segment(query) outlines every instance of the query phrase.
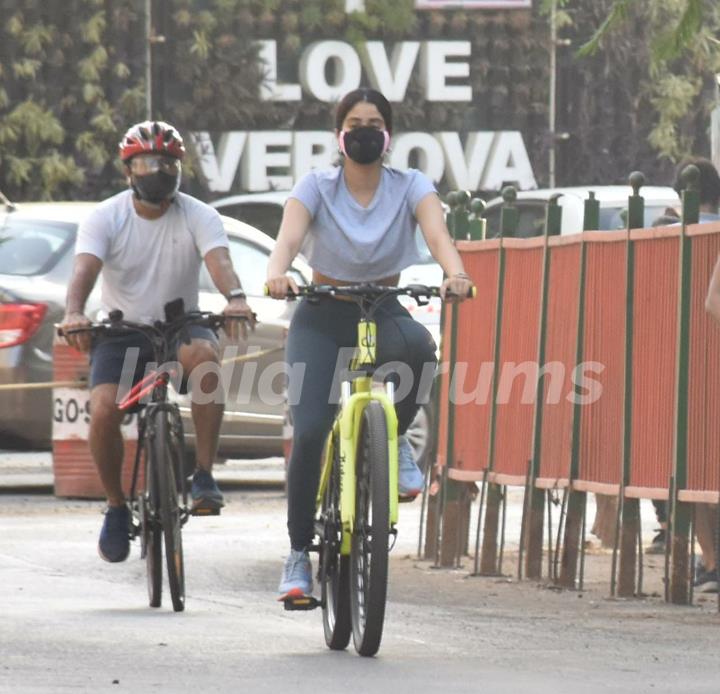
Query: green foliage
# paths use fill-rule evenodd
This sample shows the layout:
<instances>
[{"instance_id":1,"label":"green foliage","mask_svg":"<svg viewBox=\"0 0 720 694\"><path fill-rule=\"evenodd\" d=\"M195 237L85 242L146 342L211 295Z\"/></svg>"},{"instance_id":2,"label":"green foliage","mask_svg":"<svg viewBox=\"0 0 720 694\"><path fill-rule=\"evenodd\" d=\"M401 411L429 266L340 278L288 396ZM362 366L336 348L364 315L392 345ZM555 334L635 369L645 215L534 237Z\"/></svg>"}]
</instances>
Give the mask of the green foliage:
<instances>
[{"instance_id":1,"label":"green foliage","mask_svg":"<svg viewBox=\"0 0 720 694\"><path fill-rule=\"evenodd\" d=\"M610 12L592 36L578 51L578 57L586 57L595 53L600 50L602 39L610 32L628 19L630 7L636 0L616 0L613 4Z\"/></svg>"},{"instance_id":2,"label":"green foliage","mask_svg":"<svg viewBox=\"0 0 720 694\"><path fill-rule=\"evenodd\" d=\"M661 156L675 161L692 152L696 142L695 123L697 114L707 115L712 104L712 76L720 71L720 9L714 0L656 0L652 3L637 4L632 0L615 0L608 15L578 52L579 57L593 56L602 50L612 34L631 33L631 24L641 25L649 39L650 47L646 78L640 88L641 94L648 98L656 114L656 124L649 133L648 140Z\"/></svg>"},{"instance_id":3,"label":"green foliage","mask_svg":"<svg viewBox=\"0 0 720 694\"><path fill-rule=\"evenodd\" d=\"M35 56L43 53L44 47L50 43L52 38L52 30L42 24L38 24L31 27L22 34L21 41L25 50L28 55Z\"/></svg>"},{"instance_id":4,"label":"green foliage","mask_svg":"<svg viewBox=\"0 0 720 694\"><path fill-rule=\"evenodd\" d=\"M153 0L153 32L163 40L152 42L153 116L173 122L186 136L193 130L310 129L332 127L332 107L306 96L301 103L266 102L259 99L265 68L258 63L257 39L277 39L279 80L297 82L300 52L315 40L340 39L358 46L366 40L383 40L389 53L395 41L430 38L471 39L479 56L490 39L502 50L503 65L473 69L478 106L469 106L466 119L445 104L426 104L416 70L403 103L394 105L397 127L428 130L523 127L518 119L508 125L503 114L518 111L528 98L534 100L533 116L544 112L542 49L538 47L545 27L525 20L513 27L517 13L415 12L413 0L367 0L365 12L346 13L343 0ZM0 0L5 19L0 28L0 188L13 199L64 197L98 199L125 186L117 160L117 142L129 124L145 118L145 0L64 0L60 2ZM504 80L531 79L538 87L510 90ZM27 135L35 123L48 136L39 143ZM187 181L195 169L191 149L184 175ZM18 118L20 104L34 112Z\"/></svg>"},{"instance_id":5,"label":"green foliage","mask_svg":"<svg viewBox=\"0 0 720 694\"><path fill-rule=\"evenodd\" d=\"M86 22L80 24L80 34L84 42L92 44L99 44L103 37L106 28L107 20L104 12L98 12L98 13L89 18Z\"/></svg>"},{"instance_id":6,"label":"green foliage","mask_svg":"<svg viewBox=\"0 0 720 694\"><path fill-rule=\"evenodd\" d=\"M540 12L543 16L550 17L554 8L555 14L555 22L557 30L572 26L573 22L572 16L567 8L570 4L570 0L543 0L540 4Z\"/></svg>"},{"instance_id":7,"label":"green foliage","mask_svg":"<svg viewBox=\"0 0 720 694\"><path fill-rule=\"evenodd\" d=\"M720 70L717 43L720 9L713 0L660 0L642 3L625 0L538 0L531 11L414 11L414 0L366 0L364 12L345 13L345 0L154 0L154 34L165 39L152 42L153 116L173 122L186 136L193 130L319 129L332 127L332 106L305 95L301 103L263 102L259 96L265 68L258 64L257 39L277 39L279 81L297 83L301 51L316 40L337 39L359 46L366 40L383 41L388 52L401 40L469 40L472 44L471 77L473 104L427 103L417 69L402 103L392 105L397 130L522 130L536 170L541 177L547 148L547 18L553 7L557 28L575 40L593 35L595 53L573 63L574 122L567 124L583 151L574 157L582 164L583 182L608 179L610 166L625 168L652 148L668 157L679 157L696 142L698 102L707 88L706 76ZM78 198L99 199L126 186L117 159L117 143L128 125L145 118L145 0L68 0L58 1L0 0L4 22L0 26L0 189L13 199ZM194 166L191 149L184 176L192 186ZM644 150L627 145L641 139ZM655 36L650 50L647 32Z\"/></svg>"},{"instance_id":8,"label":"green foliage","mask_svg":"<svg viewBox=\"0 0 720 694\"><path fill-rule=\"evenodd\" d=\"M396 0L392 2L386 2L382 0L367 0L367 12L374 17L389 38L411 35L416 31L418 20L414 8L413 0Z\"/></svg>"}]
</instances>

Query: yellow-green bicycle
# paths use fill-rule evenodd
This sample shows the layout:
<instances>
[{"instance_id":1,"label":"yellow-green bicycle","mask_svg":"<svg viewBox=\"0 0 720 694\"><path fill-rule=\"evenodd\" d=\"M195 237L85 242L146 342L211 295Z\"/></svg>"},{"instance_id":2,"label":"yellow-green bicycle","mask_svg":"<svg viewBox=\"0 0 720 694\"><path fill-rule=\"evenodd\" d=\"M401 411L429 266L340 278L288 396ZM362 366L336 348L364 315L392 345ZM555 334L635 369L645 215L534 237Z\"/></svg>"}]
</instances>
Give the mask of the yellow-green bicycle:
<instances>
[{"instance_id":1,"label":"yellow-green bicycle","mask_svg":"<svg viewBox=\"0 0 720 694\"><path fill-rule=\"evenodd\" d=\"M300 295L310 300L328 296L353 298L360 307L355 355L351 365L352 380L342 382L340 404L325 447L324 460L317 497L317 513L315 529L318 540L310 549L319 552L320 602L311 596L291 597L285 601L285 609L304 610L322 607L326 643L332 649L342 650L348 645L351 632L356 650L363 656L372 656L377 652L382 638L388 578L388 555L397 533L398 511L398 448L397 419L394 406L394 383L388 379L382 389L372 386L376 367L377 326L373 317L375 309L387 298L393 296L411 296L420 306L439 295L439 288L420 285L389 287L370 284L349 286L313 285L300 287Z\"/></svg>"}]
</instances>

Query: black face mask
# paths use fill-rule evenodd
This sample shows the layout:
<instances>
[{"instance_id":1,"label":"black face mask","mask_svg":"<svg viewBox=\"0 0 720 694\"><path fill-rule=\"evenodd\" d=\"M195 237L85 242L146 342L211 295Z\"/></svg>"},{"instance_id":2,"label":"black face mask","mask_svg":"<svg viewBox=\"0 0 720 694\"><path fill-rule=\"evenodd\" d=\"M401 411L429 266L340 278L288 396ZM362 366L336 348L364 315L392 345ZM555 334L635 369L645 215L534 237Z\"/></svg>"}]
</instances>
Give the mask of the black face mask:
<instances>
[{"instance_id":1,"label":"black face mask","mask_svg":"<svg viewBox=\"0 0 720 694\"><path fill-rule=\"evenodd\" d=\"M159 171L154 173L142 176L137 176L133 175L131 178L131 186L136 195L142 200L154 204L159 204L165 200L172 199L179 188L180 180L180 176L168 174L162 171Z\"/></svg>"},{"instance_id":2,"label":"black face mask","mask_svg":"<svg viewBox=\"0 0 720 694\"><path fill-rule=\"evenodd\" d=\"M345 131L342 136L343 142L343 153L358 164L368 164L373 163L379 159L384 153L386 149L386 132L370 126L364 126Z\"/></svg>"}]
</instances>

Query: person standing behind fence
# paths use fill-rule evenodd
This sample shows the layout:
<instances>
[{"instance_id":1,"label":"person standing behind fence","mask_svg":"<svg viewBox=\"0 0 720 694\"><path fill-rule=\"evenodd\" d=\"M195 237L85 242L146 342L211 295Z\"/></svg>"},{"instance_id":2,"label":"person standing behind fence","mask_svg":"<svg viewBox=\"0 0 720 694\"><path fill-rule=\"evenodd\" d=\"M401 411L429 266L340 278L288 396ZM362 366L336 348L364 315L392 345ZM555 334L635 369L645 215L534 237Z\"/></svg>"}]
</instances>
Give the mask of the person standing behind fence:
<instances>
[{"instance_id":1,"label":"person standing behind fence","mask_svg":"<svg viewBox=\"0 0 720 694\"><path fill-rule=\"evenodd\" d=\"M703 592L718 592L718 570L716 553L718 520L718 506L714 504L699 504L696 509L695 519L697 536L703 554L703 567L695 578L695 589ZM700 223L720 221L718 210L720 203L720 176L717 170L709 160L702 158L695 158L684 161L679 167L675 187L679 191L680 172L689 164L694 164L700 171ZM709 314L720 324L720 256L712 274L705 305Z\"/></svg>"},{"instance_id":2,"label":"person standing behind fence","mask_svg":"<svg viewBox=\"0 0 720 694\"><path fill-rule=\"evenodd\" d=\"M699 199L700 207L699 222L703 223L715 221L720 221L719 209L720 205L720 175L714 165L709 159L701 157L690 157L683 160L677 167L675 181L673 187L680 197L685 184L682 174L686 167L692 165L696 166L700 172L699 183Z\"/></svg>"}]
</instances>

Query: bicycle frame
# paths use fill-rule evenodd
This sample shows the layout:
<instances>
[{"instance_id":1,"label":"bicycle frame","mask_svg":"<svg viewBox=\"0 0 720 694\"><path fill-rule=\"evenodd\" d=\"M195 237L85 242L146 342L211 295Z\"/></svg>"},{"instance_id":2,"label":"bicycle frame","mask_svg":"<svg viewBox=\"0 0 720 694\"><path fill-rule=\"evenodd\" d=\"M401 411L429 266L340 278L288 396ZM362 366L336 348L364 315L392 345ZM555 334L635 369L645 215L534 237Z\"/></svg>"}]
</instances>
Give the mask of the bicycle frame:
<instances>
[{"instance_id":1,"label":"bicycle frame","mask_svg":"<svg viewBox=\"0 0 720 694\"><path fill-rule=\"evenodd\" d=\"M133 388L118 405L118 409L126 410L139 402L146 394L151 393L151 401L138 418L138 439L134 462L130 493L130 503L136 502L137 482L139 475L142 454L148 431L151 430L150 441L154 436L154 421L160 412L165 412L168 416L168 425L175 431L179 449L180 462L179 479L183 501L181 520L183 524L187 521L189 513L187 507L187 487L182 468L182 461L185 455L182 425L177 405L167 401L167 383L174 372L160 372L156 370L152 372L137 384Z\"/></svg>"},{"instance_id":2,"label":"bicycle frame","mask_svg":"<svg viewBox=\"0 0 720 694\"><path fill-rule=\"evenodd\" d=\"M372 376L376 363L377 326L374 320L362 317L358 324L358 338L355 355L351 365L351 372L366 372L341 383L341 397L340 406L327 441L316 504L319 509L332 471L334 453L333 440L341 442L339 454L341 481L340 511L342 527L341 555L349 555L351 551L351 541L354 529L356 490L356 460L362 413L368 403L374 400L382 405L386 419L388 439L390 519L390 529L398 523L398 459L397 418L394 406L394 384L387 381L384 391L373 389Z\"/></svg>"},{"instance_id":3,"label":"bicycle frame","mask_svg":"<svg viewBox=\"0 0 720 694\"><path fill-rule=\"evenodd\" d=\"M150 401L138 418L138 440L133 467L130 494L132 521L130 532L132 539L141 535L141 557L147 560L150 607L161 606L162 582L162 548L164 544L171 600L175 611L182 611L185 606L185 590L182 527L190 517L184 461L185 454L182 422L177 404L168 400L168 383L175 374L173 369L154 370L134 386L118 405L118 411L125 412L149 395ZM158 321L151 325L124 321L122 311L111 311L108 320L71 330L74 332L89 332L104 335L117 335L129 332L142 334L150 341L156 363L166 363L173 341L191 344L189 324L202 325L214 330L225 325L225 316L194 311L185 314L182 300L178 299L165 305L166 322ZM145 489L138 491L138 481L143 464L145 472ZM64 335L61 326L57 326L59 335ZM198 516L198 508L192 511Z\"/></svg>"}]
</instances>

